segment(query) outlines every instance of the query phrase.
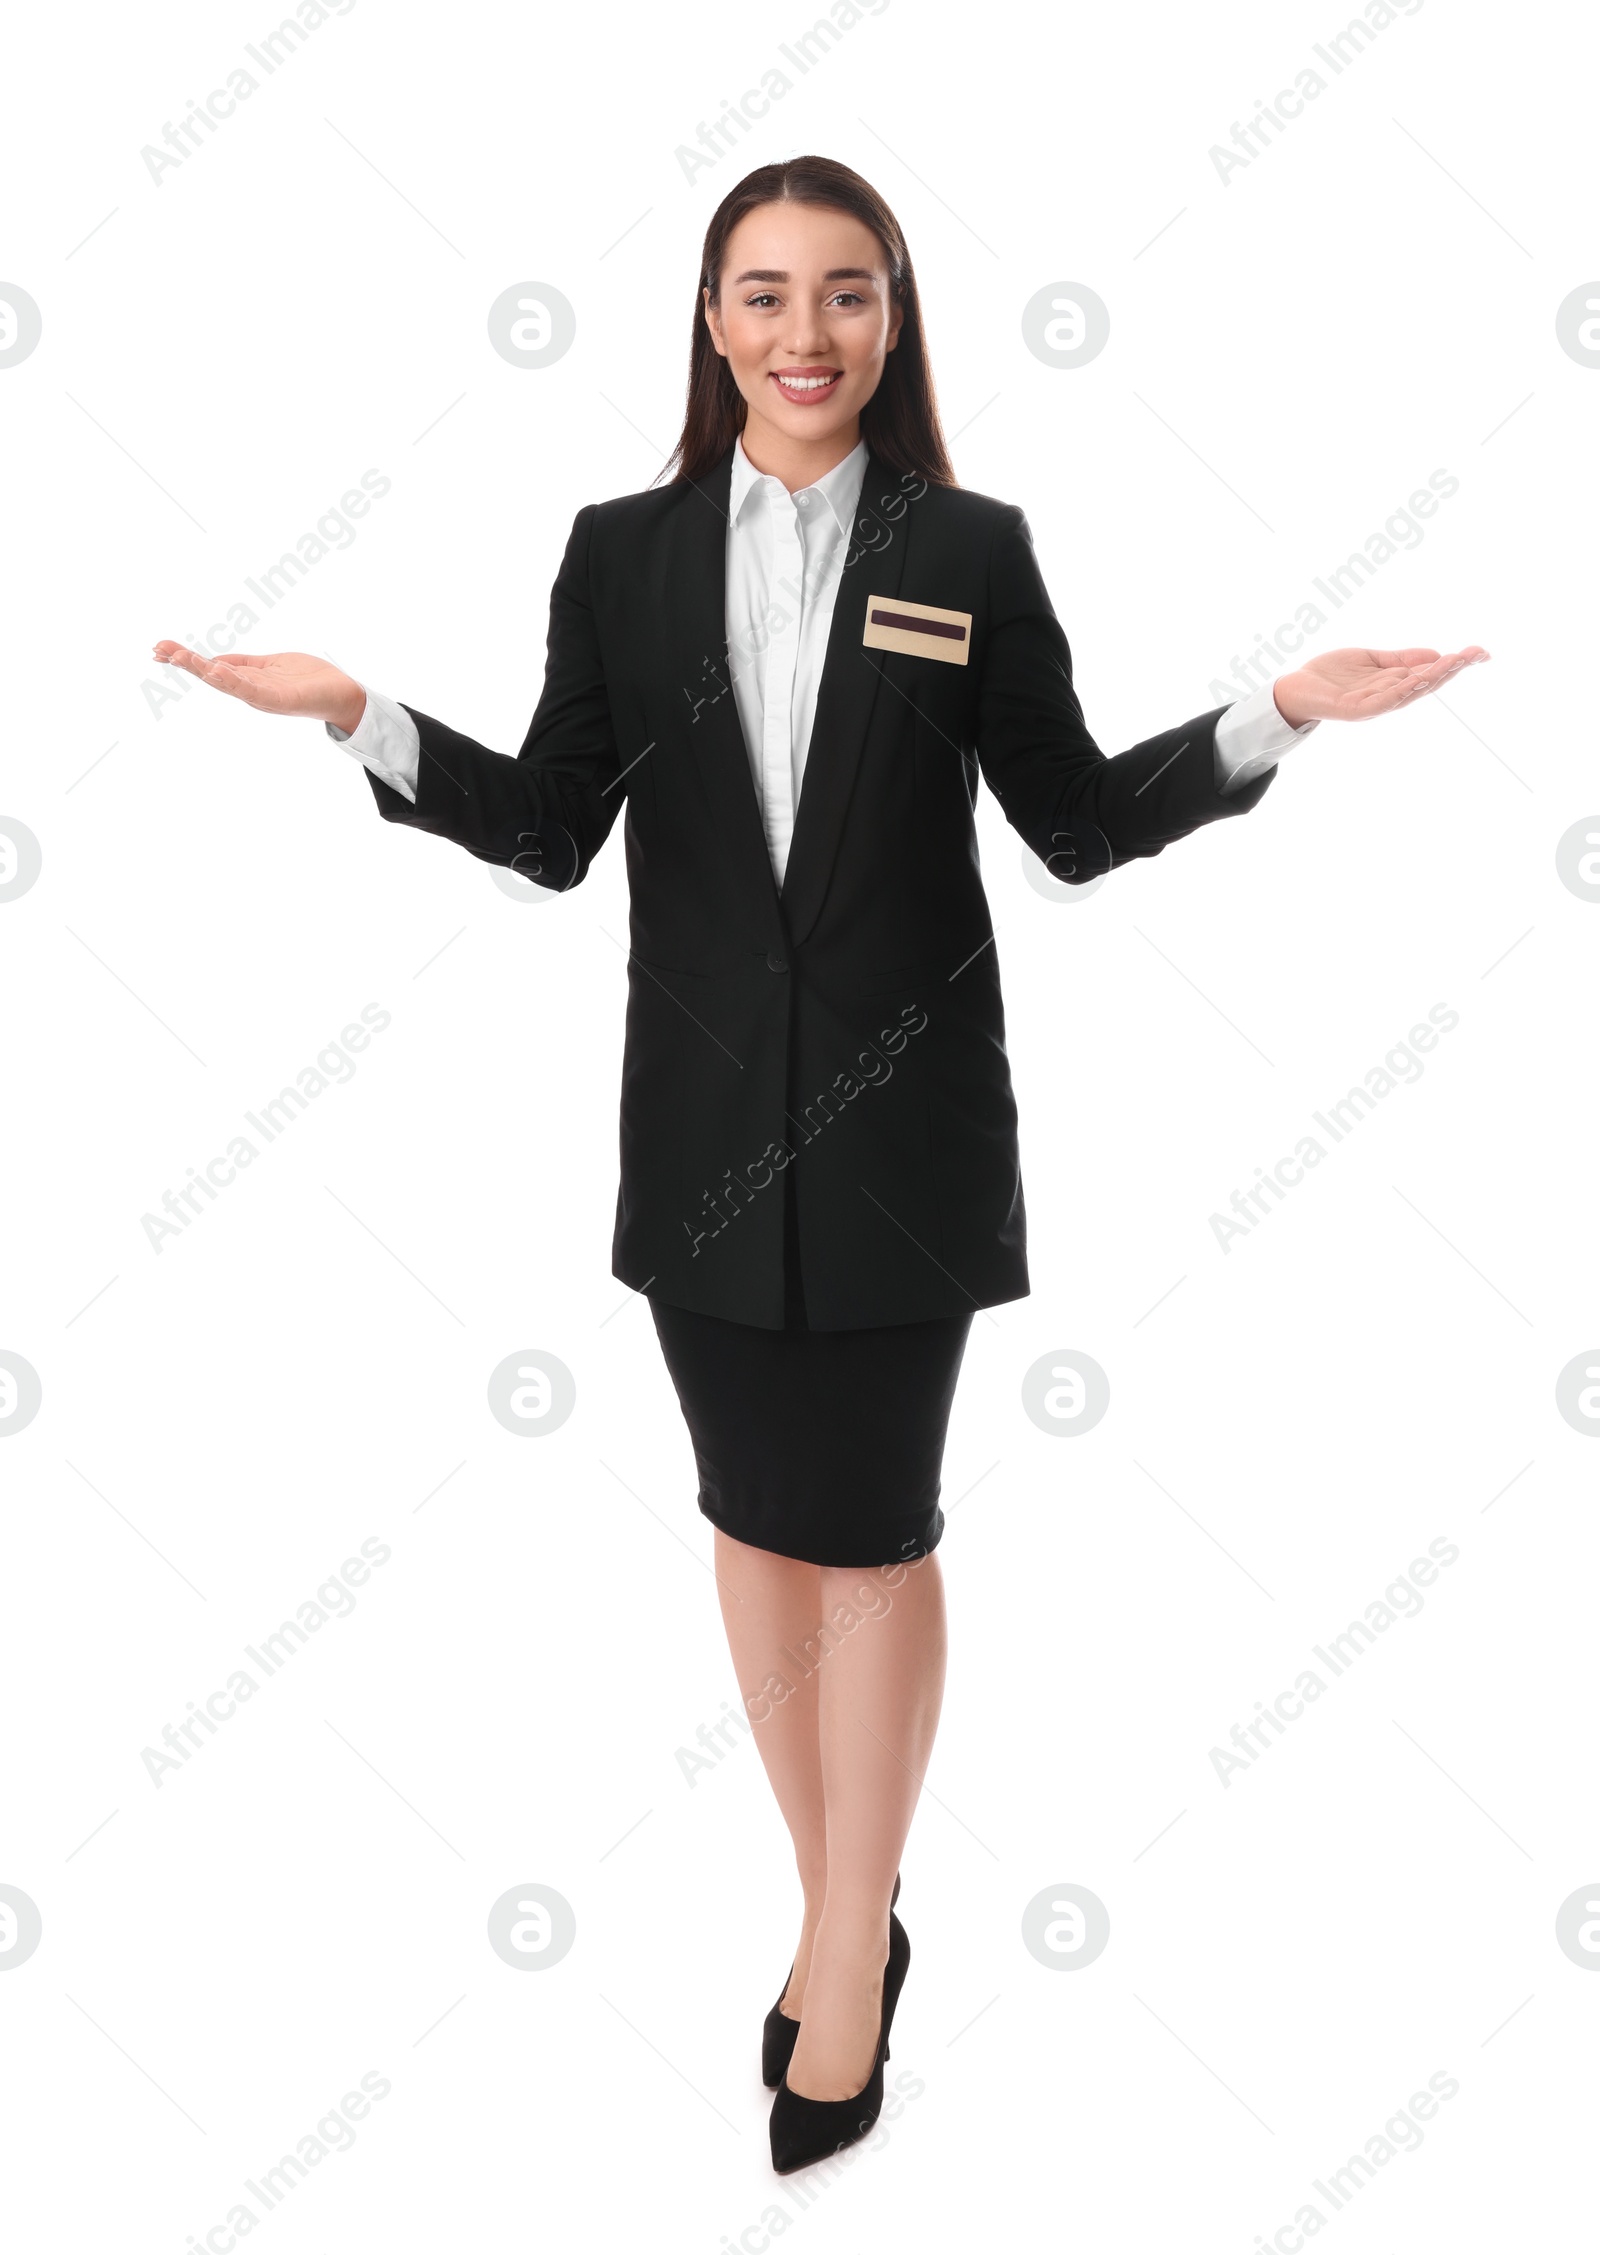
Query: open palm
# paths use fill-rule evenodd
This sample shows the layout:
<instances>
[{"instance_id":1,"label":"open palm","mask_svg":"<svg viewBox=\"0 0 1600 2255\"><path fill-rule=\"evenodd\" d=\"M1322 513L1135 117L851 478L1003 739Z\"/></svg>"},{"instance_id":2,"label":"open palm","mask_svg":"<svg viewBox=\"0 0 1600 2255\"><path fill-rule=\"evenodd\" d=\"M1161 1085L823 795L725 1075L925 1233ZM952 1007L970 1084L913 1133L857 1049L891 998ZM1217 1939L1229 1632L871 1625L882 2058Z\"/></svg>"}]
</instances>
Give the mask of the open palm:
<instances>
[{"instance_id":1,"label":"open palm","mask_svg":"<svg viewBox=\"0 0 1600 2255\"><path fill-rule=\"evenodd\" d=\"M365 693L350 677L327 661L305 653L291 652L262 655L234 652L219 658L206 658L176 641L162 640L153 647L157 659L184 669L214 688L266 713L330 721L348 731L353 730L365 705Z\"/></svg>"},{"instance_id":2,"label":"open palm","mask_svg":"<svg viewBox=\"0 0 1600 2255\"><path fill-rule=\"evenodd\" d=\"M1362 720L1377 716L1434 691L1468 665L1488 660L1489 653L1477 645L1446 655L1422 646L1392 651L1350 647L1320 655L1274 683L1274 698L1283 717L1297 727L1312 719Z\"/></svg>"}]
</instances>

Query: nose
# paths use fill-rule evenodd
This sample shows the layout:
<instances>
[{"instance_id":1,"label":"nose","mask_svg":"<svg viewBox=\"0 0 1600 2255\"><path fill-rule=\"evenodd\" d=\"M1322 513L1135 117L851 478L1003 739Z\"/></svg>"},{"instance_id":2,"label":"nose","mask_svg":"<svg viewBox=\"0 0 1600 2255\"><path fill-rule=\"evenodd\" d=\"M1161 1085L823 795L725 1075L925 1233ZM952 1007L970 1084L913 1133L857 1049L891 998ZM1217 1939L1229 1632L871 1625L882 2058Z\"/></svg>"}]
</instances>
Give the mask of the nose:
<instances>
[{"instance_id":1,"label":"nose","mask_svg":"<svg viewBox=\"0 0 1600 2255\"><path fill-rule=\"evenodd\" d=\"M796 304L790 335L784 349L797 361L823 358L827 355L829 338L826 319L820 306Z\"/></svg>"}]
</instances>

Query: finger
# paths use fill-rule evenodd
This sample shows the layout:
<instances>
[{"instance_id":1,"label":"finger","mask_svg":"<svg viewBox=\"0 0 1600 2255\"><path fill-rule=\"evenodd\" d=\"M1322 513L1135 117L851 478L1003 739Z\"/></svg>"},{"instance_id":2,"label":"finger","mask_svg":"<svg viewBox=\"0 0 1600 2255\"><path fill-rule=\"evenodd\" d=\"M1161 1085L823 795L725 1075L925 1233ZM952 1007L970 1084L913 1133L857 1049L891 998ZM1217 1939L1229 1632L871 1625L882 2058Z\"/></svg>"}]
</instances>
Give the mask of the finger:
<instances>
[{"instance_id":1,"label":"finger","mask_svg":"<svg viewBox=\"0 0 1600 2255\"><path fill-rule=\"evenodd\" d=\"M1456 673L1463 669L1460 667L1453 667L1448 670L1429 678L1422 684L1420 693L1424 695L1430 694L1442 688L1448 682L1454 679Z\"/></svg>"},{"instance_id":2,"label":"finger","mask_svg":"<svg viewBox=\"0 0 1600 2255\"><path fill-rule=\"evenodd\" d=\"M247 672L235 671L227 661L212 661L203 676L209 685L243 702L255 706L265 702L264 686L258 677Z\"/></svg>"},{"instance_id":3,"label":"finger","mask_svg":"<svg viewBox=\"0 0 1600 2255\"><path fill-rule=\"evenodd\" d=\"M1440 659L1423 671L1423 680L1432 688L1453 677L1469 662L1463 654L1454 654Z\"/></svg>"},{"instance_id":4,"label":"finger","mask_svg":"<svg viewBox=\"0 0 1600 2255\"><path fill-rule=\"evenodd\" d=\"M154 646L154 655L162 661L203 676L205 670L217 661L180 643L165 641Z\"/></svg>"},{"instance_id":5,"label":"finger","mask_svg":"<svg viewBox=\"0 0 1600 2255\"><path fill-rule=\"evenodd\" d=\"M1423 651L1369 653L1374 659L1423 662L1385 664L1363 687L1346 692L1344 709L1340 717L1355 720L1371 718L1413 703L1440 687L1469 665L1485 661L1489 654L1476 645L1462 651L1445 655Z\"/></svg>"},{"instance_id":6,"label":"finger","mask_svg":"<svg viewBox=\"0 0 1600 2255\"><path fill-rule=\"evenodd\" d=\"M1385 664L1397 664L1416 670L1432 669L1441 678L1445 677L1441 669L1448 666L1453 672L1465 664L1487 659L1488 653L1479 646L1473 645L1456 652L1442 654L1435 650L1419 648L1393 652L1375 652L1371 654Z\"/></svg>"},{"instance_id":7,"label":"finger","mask_svg":"<svg viewBox=\"0 0 1600 2255\"><path fill-rule=\"evenodd\" d=\"M163 647L166 653L162 661L203 680L208 679L215 662L183 645L169 644L157 647L159 656Z\"/></svg>"},{"instance_id":8,"label":"finger","mask_svg":"<svg viewBox=\"0 0 1600 2255\"><path fill-rule=\"evenodd\" d=\"M1355 694L1357 707L1354 717L1364 718L1373 717L1413 702L1433 685L1425 671L1394 668L1385 670L1371 686Z\"/></svg>"},{"instance_id":9,"label":"finger","mask_svg":"<svg viewBox=\"0 0 1600 2255\"><path fill-rule=\"evenodd\" d=\"M1411 702L1419 697L1433 693L1450 681L1469 664L1477 661L1461 656L1443 659L1418 673L1406 686L1404 701Z\"/></svg>"},{"instance_id":10,"label":"finger","mask_svg":"<svg viewBox=\"0 0 1600 2255\"><path fill-rule=\"evenodd\" d=\"M219 659L209 659L181 644L170 640L163 640L154 645L153 652L157 659L169 663L185 665L186 670L194 670L208 663L223 663L240 668L258 669L273 666L273 655L259 655L236 651L226 653Z\"/></svg>"},{"instance_id":11,"label":"finger","mask_svg":"<svg viewBox=\"0 0 1600 2255\"><path fill-rule=\"evenodd\" d=\"M1434 687L1451 678L1459 669L1459 662L1446 656L1427 666L1417 669L1412 678L1416 686L1424 690Z\"/></svg>"},{"instance_id":12,"label":"finger","mask_svg":"<svg viewBox=\"0 0 1600 2255\"><path fill-rule=\"evenodd\" d=\"M233 671L225 661L204 658L186 647L174 644L168 646L173 654L165 661L189 672L213 688L251 703L257 701L256 677L246 673Z\"/></svg>"}]
</instances>

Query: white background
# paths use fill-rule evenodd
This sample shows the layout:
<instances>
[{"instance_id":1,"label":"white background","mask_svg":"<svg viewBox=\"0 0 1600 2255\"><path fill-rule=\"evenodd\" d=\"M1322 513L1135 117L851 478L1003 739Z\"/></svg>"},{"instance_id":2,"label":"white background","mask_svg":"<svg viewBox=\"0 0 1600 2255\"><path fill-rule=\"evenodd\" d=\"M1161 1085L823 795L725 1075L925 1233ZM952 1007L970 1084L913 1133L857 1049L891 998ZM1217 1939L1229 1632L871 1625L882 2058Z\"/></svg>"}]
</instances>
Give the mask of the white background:
<instances>
[{"instance_id":1,"label":"white background","mask_svg":"<svg viewBox=\"0 0 1600 2255\"><path fill-rule=\"evenodd\" d=\"M7 2185L29 2248L177 2251L197 2242L369 2071L391 2084L358 2134L256 2225L272 2247L660 2246L1253 2248L1315 2201L1340 2247L1543 2245L1589 2197L1598 1979L1556 1947L1557 1906L1598 1876L1593 1747L1596 1442L1557 1414L1556 1374L1594 1346L1594 907L1557 880L1556 841L1600 806L1587 675L1600 376L1559 349L1555 307L1597 274L1591 40L1573 11L1416 7L1225 184L1209 154L1348 20L1336 6L975 11L889 0L691 184L674 153L813 21L799 4L562 11L358 5L331 19L159 187L140 155L274 28L271 7L32 10L10 31L0 274L42 307L40 348L1 376L10 693L0 813L40 838L43 875L0 912L8 1085L0 1344L39 1371L43 1408L1 1451L8 1782L0 1878L39 1905L43 1942L2 1981ZM702 229L748 165L813 149L865 171L907 228L960 480L1027 508L1092 729L1109 752L1220 702L1209 686L1440 469L1460 488L1316 640L1493 652L1424 706L1297 746L1261 807L1057 903L1039 895L991 798L978 810L1022 1123L1034 1294L975 1320L944 1467L953 1652L943 1730L904 1866L913 1962L893 2049L916 2094L827 2190L770 2174L756 2041L793 1949L800 1897L750 1741L690 1787L677 1752L735 1701L685 1434L645 1307L610 1276L627 907L619 834L574 894L519 904L466 854L379 822L363 775L314 725L273 722L200 690L151 708L152 642L201 632L371 468L393 488L245 644L316 651L503 751L518 746L540 685L549 584L576 508L650 483L676 435ZM330 1623L159 1787L141 1757L370 1536L391 1547L351 1617ZM158 1254L140 1223L372 1002L393 1022L308 1112ZM1327 1160L1226 1253L1209 1222L1440 1002L1460 1023ZM1225 1786L1210 1757L1439 1536L1460 1556L1318 1703ZM488 1371L535 1347L573 1370L578 1406L558 1433L518 1439L488 1416ZM533 1881L572 1903L578 1941L558 1966L514 1971L487 1946L490 1903ZM1068 1347L1109 1373L1110 1412L1090 1434L1045 1434L1022 1411L1021 1374ZM489 303L532 279L572 300L575 346L537 373L490 350ZM1022 1947L1023 1907L1066 1881L1104 1901L1111 1942L1092 1966L1047 1968ZM1027 352L1021 306L1066 279L1106 300L1111 342L1075 372ZM1458 2090L1340 2211L1314 2190L1438 2073Z\"/></svg>"}]
</instances>

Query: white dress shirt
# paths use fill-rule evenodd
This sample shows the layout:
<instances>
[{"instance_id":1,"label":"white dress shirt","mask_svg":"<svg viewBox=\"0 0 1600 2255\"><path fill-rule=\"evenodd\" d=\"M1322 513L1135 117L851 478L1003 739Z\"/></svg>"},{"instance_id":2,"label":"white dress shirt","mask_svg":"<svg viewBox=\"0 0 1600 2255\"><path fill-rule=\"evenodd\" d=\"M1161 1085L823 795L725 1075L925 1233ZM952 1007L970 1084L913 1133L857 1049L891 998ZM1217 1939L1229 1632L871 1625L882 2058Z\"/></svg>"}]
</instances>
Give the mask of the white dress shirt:
<instances>
[{"instance_id":1,"label":"white dress shirt","mask_svg":"<svg viewBox=\"0 0 1600 2255\"><path fill-rule=\"evenodd\" d=\"M814 484L791 494L778 477L757 471L739 439L735 446L731 477L726 557L725 631L735 700L776 883L782 886L810 740L832 616L866 467L865 440ZM1319 723L1293 727L1278 712L1269 682L1228 709L1216 724L1216 785L1226 796L1262 773ZM416 724L400 704L369 688L364 712L353 733L326 724L328 735L414 804L421 744Z\"/></svg>"},{"instance_id":2,"label":"white dress shirt","mask_svg":"<svg viewBox=\"0 0 1600 2255\"><path fill-rule=\"evenodd\" d=\"M781 890L813 724L829 632L866 468L865 440L821 479L791 495L778 477L757 471L740 441L736 441L730 484L725 627L732 685L776 881Z\"/></svg>"}]
</instances>

